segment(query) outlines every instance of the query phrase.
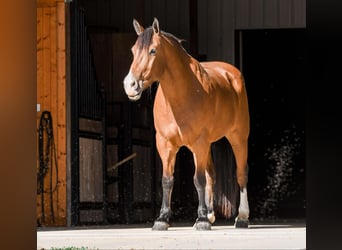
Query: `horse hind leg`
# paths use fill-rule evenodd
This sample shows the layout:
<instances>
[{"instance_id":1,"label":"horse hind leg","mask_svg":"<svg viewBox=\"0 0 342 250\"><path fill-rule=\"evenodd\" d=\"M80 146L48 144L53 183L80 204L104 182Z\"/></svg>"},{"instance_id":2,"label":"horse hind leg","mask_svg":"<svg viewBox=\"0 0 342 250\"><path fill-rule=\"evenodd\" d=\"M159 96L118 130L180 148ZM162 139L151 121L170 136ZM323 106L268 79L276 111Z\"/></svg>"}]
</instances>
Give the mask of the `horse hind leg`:
<instances>
[{"instance_id":1,"label":"horse hind leg","mask_svg":"<svg viewBox=\"0 0 342 250\"><path fill-rule=\"evenodd\" d=\"M209 173L208 174L207 169L209 150L210 146L203 148L203 144L198 143L196 148L192 148L194 157L195 165L194 184L196 188L198 196L198 216L194 225L197 230L211 230L211 222L208 217L213 221L214 218L212 216L208 216L208 211L212 213L212 189L207 181L211 179Z\"/></svg>"},{"instance_id":2,"label":"horse hind leg","mask_svg":"<svg viewBox=\"0 0 342 250\"><path fill-rule=\"evenodd\" d=\"M235 228L248 228L249 222L249 208L247 190L248 175L247 154L248 149L247 144L247 140L243 140L236 137L229 138L234 154L236 160L237 170L237 178L238 184L240 188L240 202L237 216L235 219Z\"/></svg>"},{"instance_id":3,"label":"horse hind leg","mask_svg":"<svg viewBox=\"0 0 342 250\"><path fill-rule=\"evenodd\" d=\"M211 156L211 154L208 155L208 160L206 172L206 186L205 190L206 192L205 196L206 204L208 210L207 217L210 223L212 224L215 222L214 203L214 189L216 178L215 174L216 176L215 170Z\"/></svg>"}]
</instances>

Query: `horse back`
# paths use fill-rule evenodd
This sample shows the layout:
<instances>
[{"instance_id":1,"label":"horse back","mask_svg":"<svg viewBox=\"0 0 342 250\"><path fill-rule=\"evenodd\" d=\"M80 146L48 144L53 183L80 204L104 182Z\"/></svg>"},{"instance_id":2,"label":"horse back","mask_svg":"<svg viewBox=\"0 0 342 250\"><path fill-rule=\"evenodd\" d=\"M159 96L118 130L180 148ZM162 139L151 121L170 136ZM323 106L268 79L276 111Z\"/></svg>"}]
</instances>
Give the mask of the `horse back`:
<instances>
[{"instance_id":1,"label":"horse back","mask_svg":"<svg viewBox=\"0 0 342 250\"><path fill-rule=\"evenodd\" d=\"M214 93L217 97L218 105L222 106L226 105L228 110L224 112L229 120L229 123L232 124L231 130L239 129L243 134L249 134L249 112L247 94L244 79L242 74L239 69L232 65L228 63L217 61L201 62L201 64L208 75L209 83L212 87ZM226 108L218 107L222 116L222 111Z\"/></svg>"},{"instance_id":2,"label":"horse back","mask_svg":"<svg viewBox=\"0 0 342 250\"><path fill-rule=\"evenodd\" d=\"M211 61L207 62L202 62L200 63L207 73L209 77L210 80L211 78L211 84L216 84L226 88L231 86L238 95L243 95L245 91L244 81L243 76L239 69L238 69L234 66L231 64L223 62L217 61ZM222 78L222 80L216 80L219 79Z\"/></svg>"}]
</instances>

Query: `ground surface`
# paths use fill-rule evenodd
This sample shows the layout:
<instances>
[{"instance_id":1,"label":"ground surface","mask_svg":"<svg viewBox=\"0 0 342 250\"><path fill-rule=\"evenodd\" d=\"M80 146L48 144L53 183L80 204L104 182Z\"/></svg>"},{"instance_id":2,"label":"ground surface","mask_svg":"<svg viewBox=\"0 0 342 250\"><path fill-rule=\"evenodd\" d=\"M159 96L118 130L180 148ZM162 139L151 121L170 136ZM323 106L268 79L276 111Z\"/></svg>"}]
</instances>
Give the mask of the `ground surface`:
<instances>
[{"instance_id":1,"label":"ground surface","mask_svg":"<svg viewBox=\"0 0 342 250\"><path fill-rule=\"evenodd\" d=\"M246 250L253 249L306 249L306 227L305 223L296 222L294 223L265 223L251 224L248 229L236 229L231 225L221 225L213 226L211 231L197 231L188 225L175 225L170 227L168 231L152 231L150 225L126 226L110 226L100 227L52 229L47 229L39 228L37 232L37 249L44 249L74 247L89 249L173 249L242 249Z\"/></svg>"}]
</instances>

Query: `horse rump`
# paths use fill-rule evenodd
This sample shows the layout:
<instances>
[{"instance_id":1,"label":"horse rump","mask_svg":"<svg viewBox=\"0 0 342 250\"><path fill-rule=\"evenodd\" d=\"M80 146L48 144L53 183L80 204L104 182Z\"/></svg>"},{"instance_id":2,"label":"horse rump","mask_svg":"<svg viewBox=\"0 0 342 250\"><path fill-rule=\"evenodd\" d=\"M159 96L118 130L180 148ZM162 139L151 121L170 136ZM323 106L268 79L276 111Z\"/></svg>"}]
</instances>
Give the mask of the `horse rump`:
<instances>
[{"instance_id":1,"label":"horse rump","mask_svg":"<svg viewBox=\"0 0 342 250\"><path fill-rule=\"evenodd\" d=\"M236 163L233 151L231 146L229 142L226 138L222 138L212 144L211 149L212 157L216 172L216 180L214 190L214 209L216 214L225 218L228 219L236 216L239 199L239 187L237 182L236 171Z\"/></svg>"}]
</instances>

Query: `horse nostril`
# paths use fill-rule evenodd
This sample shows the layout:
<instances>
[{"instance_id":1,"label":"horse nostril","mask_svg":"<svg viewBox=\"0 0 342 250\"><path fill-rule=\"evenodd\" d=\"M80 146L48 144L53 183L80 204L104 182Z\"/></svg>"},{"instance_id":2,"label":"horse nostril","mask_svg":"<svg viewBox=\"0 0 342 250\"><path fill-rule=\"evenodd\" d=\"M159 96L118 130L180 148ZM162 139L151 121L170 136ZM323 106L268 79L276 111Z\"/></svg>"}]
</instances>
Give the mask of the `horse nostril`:
<instances>
[{"instance_id":1,"label":"horse nostril","mask_svg":"<svg viewBox=\"0 0 342 250\"><path fill-rule=\"evenodd\" d=\"M131 84L131 87L133 87L137 84L136 83L134 80Z\"/></svg>"}]
</instances>

